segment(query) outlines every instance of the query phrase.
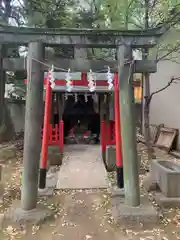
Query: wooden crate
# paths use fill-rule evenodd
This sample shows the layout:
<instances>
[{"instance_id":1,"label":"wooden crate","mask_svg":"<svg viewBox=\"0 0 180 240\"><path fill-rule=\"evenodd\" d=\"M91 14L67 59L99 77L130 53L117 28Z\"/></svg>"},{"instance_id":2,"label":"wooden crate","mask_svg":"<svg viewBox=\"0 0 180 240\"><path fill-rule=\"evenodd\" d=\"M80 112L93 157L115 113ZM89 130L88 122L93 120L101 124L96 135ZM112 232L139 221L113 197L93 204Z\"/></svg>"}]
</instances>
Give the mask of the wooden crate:
<instances>
[{"instance_id":1,"label":"wooden crate","mask_svg":"<svg viewBox=\"0 0 180 240\"><path fill-rule=\"evenodd\" d=\"M159 132L157 140L155 144L156 147L162 148L169 152L171 150L172 146L173 143L175 139L178 134L178 129L169 128L165 127L161 127L159 130Z\"/></svg>"},{"instance_id":2,"label":"wooden crate","mask_svg":"<svg viewBox=\"0 0 180 240\"><path fill-rule=\"evenodd\" d=\"M164 127L164 124L157 125L153 124L151 124L150 127L151 140L153 144L155 144L158 138L160 131L161 128Z\"/></svg>"}]
</instances>

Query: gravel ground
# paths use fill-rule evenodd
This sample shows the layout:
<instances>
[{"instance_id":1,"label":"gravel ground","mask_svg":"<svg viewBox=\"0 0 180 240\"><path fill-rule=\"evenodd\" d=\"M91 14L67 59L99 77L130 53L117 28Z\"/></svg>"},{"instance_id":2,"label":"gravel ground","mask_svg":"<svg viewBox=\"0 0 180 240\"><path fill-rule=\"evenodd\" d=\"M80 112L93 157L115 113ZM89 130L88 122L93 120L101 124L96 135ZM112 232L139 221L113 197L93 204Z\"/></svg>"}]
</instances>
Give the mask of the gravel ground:
<instances>
[{"instance_id":1,"label":"gravel ground","mask_svg":"<svg viewBox=\"0 0 180 240\"><path fill-rule=\"evenodd\" d=\"M89 239L107 240L111 239L118 240L138 239L141 240L148 239L167 240L180 239L180 209L174 209L164 210L159 208L152 198L150 193L149 198L158 210L160 215L160 224L155 226L151 226L147 229L145 229L141 226L134 228L126 228L115 224L111 215L111 196L108 190L99 190L82 190L56 191L53 197L47 198L41 198L39 201L55 212L53 217L42 223L37 225L29 224L23 225L13 224L10 222L6 222L2 228L0 235L0 239L4 240L15 239L26 239L24 240L37 239L48 240L59 239L72 240L73 238L78 240ZM20 171L22 164L22 152L16 149L12 143L7 145L0 145L0 163L4 166L3 175L3 183L5 187L3 199L0 203L0 220L6 210L10 207L11 203L14 199L20 199ZM138 144L138 150L140 158L140 166L141 170L140 181L141 183L149 168L146 149L143 144ZM164 158L169 159L172 161L178 162L176 158L171 157L159 150L155 150L157 158ZM114 174L109 174L109 178L112 184L115 184Z\"/></svg>"}]
</instances>

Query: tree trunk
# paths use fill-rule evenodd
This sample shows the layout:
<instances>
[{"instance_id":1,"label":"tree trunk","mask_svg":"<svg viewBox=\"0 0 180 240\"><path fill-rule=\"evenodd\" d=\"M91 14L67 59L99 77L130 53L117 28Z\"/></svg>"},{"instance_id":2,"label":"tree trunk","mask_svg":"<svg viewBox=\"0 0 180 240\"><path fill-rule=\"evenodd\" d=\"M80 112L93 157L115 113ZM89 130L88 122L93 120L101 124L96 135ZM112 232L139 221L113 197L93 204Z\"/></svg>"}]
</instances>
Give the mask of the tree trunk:
<instances>
[{"instance_id":1,"label":"tree trunk","mask_svg":"<svg viewBox=\"0 0 180 240\"><path fill-rule=\"evenodd\" d=\"M149 75L148 73L144 73L144 105L143 103L144 111L144 136L148 151L148 158L149 160L152 159L152 152L153 152L151 139L150 126L150 118L149 114L150 108L150 104L149 106L148 101L150 94L150 88ZM147 56L143 57L146 58L146 57Z\"/></svg>"},{"instance_id":2,"label":"tree trunk","mask_svg":"<svg viewBox=\"0 0 180 240\"><path fill-rule=\"evenodd\" d=\"M153 151L151 139L150 126L150 119L149 114L150 110L150 106L148 102L150 95L150 84L149 73L144 73L143 86L143 98L144 96L143 103L143 132L148 151L148 158L150 161L153 157ZM149 0L145 0L145 29L148 29L149 27ZM148 50L146 47L143 52L143 59L147 59L148 57Z\"/></svg>"}]
</instances>

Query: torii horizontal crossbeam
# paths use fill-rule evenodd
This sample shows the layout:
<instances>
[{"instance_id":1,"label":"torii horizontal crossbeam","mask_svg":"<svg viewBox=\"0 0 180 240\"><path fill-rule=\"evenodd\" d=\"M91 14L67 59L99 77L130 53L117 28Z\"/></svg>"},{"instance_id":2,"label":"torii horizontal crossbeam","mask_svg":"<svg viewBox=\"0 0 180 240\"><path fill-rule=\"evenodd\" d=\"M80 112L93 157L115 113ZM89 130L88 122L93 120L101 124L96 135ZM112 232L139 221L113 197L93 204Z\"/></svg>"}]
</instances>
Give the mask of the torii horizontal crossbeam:
<instances>
[{"instance_id":1,"label":"torii horizontal crossbeam","mask_svg":"<svg viewBox=\"0 0 180 240\"><path fill-rule=\"evenodd\" d=\"M21 28L6 26L2 27L1 25L0 30L0 43L17 44L22 44L26 45L30 42L35 41L41 42L47 45L60 45L73 46L85 48L89 47L100 48L106 47L107 48L114 48L121 44L125 44L130 45L135 48L148 47L152 47L157 44L157 40L163 33L163 29L159 28L148 30L111 30L89 29L49 29L37 28L39 29L31 28Z\"/></svg>"},{"instance_id":2,"label":"torii horizontal crossbeam","mask_svg":"<svg viewBox=\"0 0 180 240\"><path fill-rule=\"evenodd\" d=\"M112 72L118 72L118 68L117 61L95 60L90 60L81 58L77 59L67 59L57 58L53 60L44 60L43 70L46 71L50 69L48 68L52 66L53 63L56 72L61 72L65 71L70 68L72 73L73 72L89 72L90 68L94 72L107 72L107 68L110 67ZM27 67L27 60L23 58L7 58L3 59L3 69L7 71L25 71ZM134 71L136 73L148 72L149 73L155 73L157 70L157 66L156 61L152 60L135 60ZM35 61L37 60L32 60Z\"/></svg>"}]
</instances>

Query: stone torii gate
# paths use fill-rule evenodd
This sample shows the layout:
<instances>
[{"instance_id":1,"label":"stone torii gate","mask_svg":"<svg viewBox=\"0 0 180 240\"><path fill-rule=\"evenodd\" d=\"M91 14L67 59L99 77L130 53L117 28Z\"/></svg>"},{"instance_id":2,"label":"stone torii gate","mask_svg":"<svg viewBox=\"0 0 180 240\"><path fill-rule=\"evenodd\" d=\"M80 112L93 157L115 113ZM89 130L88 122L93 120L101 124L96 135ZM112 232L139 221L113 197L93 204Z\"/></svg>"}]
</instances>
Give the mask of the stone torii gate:
<instances>
[{"instance_id":1,"label":"stone torii gate","mask_svg":"<svg viewBox=\"0 0 180 240\"><path fill-rule=\"evenodd\" d=\"M125 199L125 203L130 206L140 206L140 201L138 167L138 158L136 144L136 137L134 115L134 99L132 85L132 74L146 72L151 73L156 71L156 62L149 60L136 60L131 67L132 57L132 49L142 48L150 48L156 45L158 38L163 34L164 29L160 27L158 28L144 31L140 30L111 30L89 29L40 29L30 28L0 27L0 45L7 44L28 45L28 56L27 67L24 58L11 59L13 58L5 58L1 61L0 72L7 71L27 70L27 76L28 82L26 104L25 125L24 148L23 165L24 163L24 180L22 188L21 205L22 209L26 211L31 210L36 208L37 200L39 163L41 146L41 131L43 100L43 87L44 71L49 70L46 66L41 64L41 62L51 65L57 65L64 69L70 68L72 72L88 72L90 68L95 72L108 67L109 66L113 72L118 72L119 80L119 97L121 105L120 110L121 126L122 146L124 177ZM117 61L78 59L44 59L44 51L46 46L72 46L76 50L83 48L117 48Z\"/></svg>"}]
</instances>

